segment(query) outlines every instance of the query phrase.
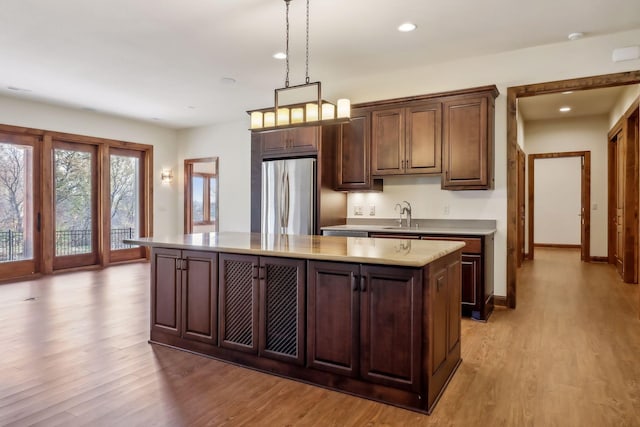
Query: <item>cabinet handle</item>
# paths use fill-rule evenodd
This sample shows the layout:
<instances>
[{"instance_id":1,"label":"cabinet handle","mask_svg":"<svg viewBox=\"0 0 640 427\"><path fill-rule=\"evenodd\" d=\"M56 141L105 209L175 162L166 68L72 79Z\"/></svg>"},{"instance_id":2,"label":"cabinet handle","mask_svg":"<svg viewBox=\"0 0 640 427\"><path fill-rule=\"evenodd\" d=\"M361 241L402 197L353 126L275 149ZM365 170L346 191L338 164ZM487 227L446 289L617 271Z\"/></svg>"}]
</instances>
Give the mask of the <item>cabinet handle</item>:
<instances>
[{"instance_id":1,"label":"cabinet handle","mask_svg":"<svg viewBox=\"0 0 640 427\"><path fill-rule=\"evenodd\" d=\"M437 279L436 283L436 287L439 292L440 290L444 284L444 277L441 277Z\"/></svg>"},{"instance_id":2,"label":"cabinet handle","mask_svg":"<svg viewBox=\"0 0 640 427\"><path fill-rule=\"evenodd\" d=\"M175 262L176 269L177 271L182 270L182 259L176 259L176 264Z\"/></svg>"},{"instance_id":3,"label":"cabinet handle","mask_svg":"<svg viewBox=\"0 0 640 427\"><path fill-rule=\"evenodd\" d=\"M360 276L360 288L362 292L365 292L366 290L366 281L365 276Z\"/></svg>"},{"instance_id":4,"label":"cabinet handle","mask_svg":"<svg viewBox=\"0 0 640 427\"><path fill-rule=\"evenodd\" d=\"M351 274L351 279L352 287L352 291L354 291L354 292L358 290L357 279L358 281L358 276L357 276L352 273Z\"/></svg>"},{"instance_id":5,"label":"cabinet handle","mask_svg":"<svg viewBox=\"0 0 640 427\"><path fill-rule=\"evenodd\" d=\"M186 271L187 269L188 271L188 259L182 259L182 270Z\"/></svg>"},{"instance_id":6,"label":"cabinet handle","mask_svg":"<svg viewBox=\"0 0 640 427\"><path fill-rule=\"evenodd\" d=\"M259 278L259 274L258 273L259 269L258 265L253 265L253 273L252 277L253 279L257 279Z\"/></svg>"},{"instance_id":7,"label":"cabinet handle","mask_svg":"<svg viewBox=\"0 0 640 427\"><path fill-rule=\"evenodd\" d=\"M265 278L265 267L263 266L261 266L257 269L259 269L259 275L258 279L260 280L264 280Z\"/></svg>"}]
</instances>

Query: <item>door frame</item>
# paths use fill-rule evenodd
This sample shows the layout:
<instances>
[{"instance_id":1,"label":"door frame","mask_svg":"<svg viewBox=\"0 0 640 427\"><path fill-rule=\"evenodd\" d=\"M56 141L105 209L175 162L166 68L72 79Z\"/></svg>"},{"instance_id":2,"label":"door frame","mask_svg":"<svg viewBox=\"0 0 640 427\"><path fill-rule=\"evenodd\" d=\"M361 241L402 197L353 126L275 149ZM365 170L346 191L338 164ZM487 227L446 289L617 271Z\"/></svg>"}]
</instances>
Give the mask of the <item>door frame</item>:
<instances>
[{"instance_id":1,"label":"door frame","mask_svg":"<svg viewBox=\"0 0 640 427\"><path fill-rule=\"evenodd\" d=\"M528 255L528 259L534 260L534 197L535 159L541 159L581 157L581 210L582 214L581 227L581 260L587 262L591 261L590 254L590 211L591 201L590 197L591 187L590 179L591 175L591 155L590 151L576 151L572 152L565 152L543 153L529 154L528 159Z\"/></svg>"},{"instance_id":2,"label":"door frame","mask_svg":"<svg viewBox=\"0 0 640 427\"><path fill-rule=\"evenodd\" d=\"M184 162L184 234L189 234L193 232L192 209L192 180L194 164L199 163L214 163L215 165L217 178L216 182L218 186L215 193L219 195L219 157L207 157L205 158L185 159ZM216 230L219 230L219 204L216 207L216 216L214 220L216 226Z\"/></svg>"},{"instance_id":3,"label":"door frame","mask_svg":"<svg viewBox=\"0 0 640 427\"><path fill-rule=\"evenodd\" d=\"M517 282L517 214L518 210L517 201L517 98L574 90L582 90L627 85L640 83L640 70L626 72L595 76L516 86L507 88L507 104L506 108L507 120L507 157L506 161L507 177L507 250L506 262L507 296L507 307L516 309Z\"/></svg>"},{"instance_id":4,"label":"door frame","mask_svg":"<svg viewBox=\"0 0 640 427\"><path fill-rule=\"evenodd\" d=\"M520 268L524 260L529 258L525 253L526 214L525 197L526 194L525 189L526 181L525 183L526 171L526 155L519 145L517 147L517 163L518 195L517 193L518 201L518 242L516 247L517 249L517 267Z\"/></svg>"}]
</instances>

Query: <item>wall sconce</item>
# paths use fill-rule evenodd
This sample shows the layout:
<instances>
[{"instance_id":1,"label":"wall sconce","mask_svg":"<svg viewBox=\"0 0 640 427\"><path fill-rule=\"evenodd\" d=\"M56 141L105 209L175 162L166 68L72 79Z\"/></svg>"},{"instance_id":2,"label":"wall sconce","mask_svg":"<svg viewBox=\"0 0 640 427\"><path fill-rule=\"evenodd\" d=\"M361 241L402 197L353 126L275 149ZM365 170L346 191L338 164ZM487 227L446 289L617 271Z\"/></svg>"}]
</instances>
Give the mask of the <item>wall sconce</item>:
<instances>
[{"instance_id":1,"label":"wall sconce","mask_svg":"<svg viewBox=\"0 0 640 427\"><path fill-rule=\"evenodd\" d=\"M166 168L161 170L161 180L162 184L169 184L173 181L173 176L172 169L168 168Z\"/></svg>"}]
</instances>

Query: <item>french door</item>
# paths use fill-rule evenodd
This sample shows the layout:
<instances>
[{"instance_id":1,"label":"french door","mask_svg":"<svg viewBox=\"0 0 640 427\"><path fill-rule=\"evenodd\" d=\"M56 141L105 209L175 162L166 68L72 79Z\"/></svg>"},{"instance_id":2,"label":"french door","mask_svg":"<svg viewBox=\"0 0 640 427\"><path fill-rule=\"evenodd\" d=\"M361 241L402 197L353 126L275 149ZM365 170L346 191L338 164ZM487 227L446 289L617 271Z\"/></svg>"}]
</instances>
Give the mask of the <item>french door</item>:
<instances>
[{"instance_id":1,"label":"french door","mask_svg":"<svg viewBox=\"0 0 640 427\"><path fill-rule=\"evenodd\" d=\"M97 147L94 145L56 141L53 144L53 210L54 228L53 269L57 270L98 264L98 228L97 187L98 183L97 156Z\"/></svg>"},{"instance_id":2,"label":"french door","mask_svg":"<svg viewBox=\"0 0 640 427\"><path fill-rule=\"evenodd\" d=\"M144 182L145 166L144 152L117 148L109 148L109 191L105 193L106 201L110 211L109 226L105 228L105 241L109 246L109 262L116 262L133 259L138 259L145 256L144 248L124 243L122 239L144 237L145 212L144 208L145 192Z\"/></svg>"},{"instance_id":3,"label":"french door","mask_svg":"<svg viewBox=\"0 0 640 427\"><path fill-rule=\"evenodd\" d=\"M40 162L39 139L33 136L8 134L0 133L0 280L29 275L38 272L40 268L40 248L39 178Z\"/></svg>"}]
</instances>

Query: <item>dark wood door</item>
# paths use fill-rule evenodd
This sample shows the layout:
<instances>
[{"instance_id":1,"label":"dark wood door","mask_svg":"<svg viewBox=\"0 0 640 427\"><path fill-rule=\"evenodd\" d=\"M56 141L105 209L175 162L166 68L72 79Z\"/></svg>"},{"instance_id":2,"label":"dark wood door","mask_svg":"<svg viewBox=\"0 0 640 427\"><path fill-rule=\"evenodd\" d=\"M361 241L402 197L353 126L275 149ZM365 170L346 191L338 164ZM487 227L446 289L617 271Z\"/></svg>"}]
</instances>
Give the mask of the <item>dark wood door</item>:
<instances>
[{"instance_id":1,"label":"dark wood door","mask_svg":"<svg viewBox=\"0 0 640 427\"><path fill-rule=\"evenodd\" d=\"M369 266L363 266L360 283L361 301L360 323L361 327L360 341L361 345L361 376L368 381L415 391L419 390L420 379L421 349L420 345L422 309L422 277L421 270L404 268Z\"/></svg>"},{"instance_id":2,"label":"dark wood door","mask_svg":"<svg viewBox=\"0 0 640 427\"><path fill-rule=\"evenodd\" d=\"M217 345L217 294L218 289L217 252L183 251L182 256L183 261L182 282L182 337Z\"/></svg>"},{"instance_id":3,"label":"dark wood door","mask_svg":"<svg viewBox=\"0 0 640 427\"><path fill-rule=\"evenodd\" d=\"M397 175L404 173L405 161L404 122L404 109L390 109L388 110L373 111L372 116L372 175Z\"/></svg>"},{"instance_id":4,"label":"dark wood door","mask_svg":"<svg viewBox=\"0 0 640 427\"><path fill-rule=\"evenodd\" d=\"M258 256L227 254L219 254L219 285L220 289L219 318L219 336L220 346L236 350L253 353L257 353L258 349Z\"/></svg>"},{"instance_id":5,"label":"dark wood door","mask_svg":"<svg viewBox=\"0 0 640 427\"><path fill-rule=\"evenodd\" d=\"M314 368L330 372L353 377L357 376L359 371L359 323L360 295L358 279L360 268L358 264L310 261L308 266L307 327L307 365Z\"/></svg>"},{"instance_id":6,"label":"dark wood door","mask_svg":"<svg viewBox=\"0 0 640 427\"><path fill-rule=\"evenodd\" d=\"M488 174L489 158L487 113L488 109L488 101L486 97L465 98L444 102L443 135L443 166L444 170L443 189L480 189L489 188L490 183Z\"/></svg>"},{"instance_id":7,"label":"dark wood door","mask_svg":"<svg viewBox=\"0 0 640 427\"><path fill-rule=\"evenodd\" d=\"M152 250L151 265L151 330L153 331L177 335L181 335L181 315L180 311L181 305L181 251L176 249L155 248Z\"/></svg>"},{"instance_id":8,"label":"dark wood door","mask_svg":"<svg viewBox=\"0 0 640 427\"><path fill-rule=\"evenodd\" d=\"M259 355L301 365L304 365L304 347L306 264L304 260L269 257L261 257L259 270L260 288Z\"/></svg>"},{"instance_id":9,"label":"dark wood door","mask_svg":"<svg viewBox=\"0 0 640 427\"><path fill-rule=\"evenodd\" d=\"M410 107L405 110L406 121L405 128L405 160L404 171L408 174L440 174L442 162L441 150L442 144L441 134L442 122L442 103L434 103L420 106Z\"/></svg>"},{"instance_id":10,"label":"dark wood door","mask_svg":"<svg viewBox=\"0 0 640 427\"><path fill-rule=\"evenodd\" d=\"M480 305L483 298L481 291L480 281L482 280L482 259L481 255L469 254L462 254L462 277L461 298L462 304L465 308L465 311L476 311L481 309Z\"/></svg>"},{"instance_id":11,"label":"dark wood door","mask_svg":"<svg viewBox=\"0 0 640 427\"><path fill-rule=\"evenodd\" d=\"M338 138L337 169L337 190L348 190L369 189L371 186L371 178L370 169L371 165L370 152L371 148L370 133L370 112L357 110L352 110L351 122L340 126Z\"/></svg>"},{"instance_id":12,"label":"dark wood door","mask_svg":"<svg viewBox=\"0 0 640 427\"><path fill-rule=\"evenodd\" d=\"M526 216L525 209L525 171L526 157L524 151L517 147L518 154L517 161L517 192L518 214L517 222L518 226L517 237L517 266L520 267L525 257L525 220Z\"/></svg>"}]
</instances>

